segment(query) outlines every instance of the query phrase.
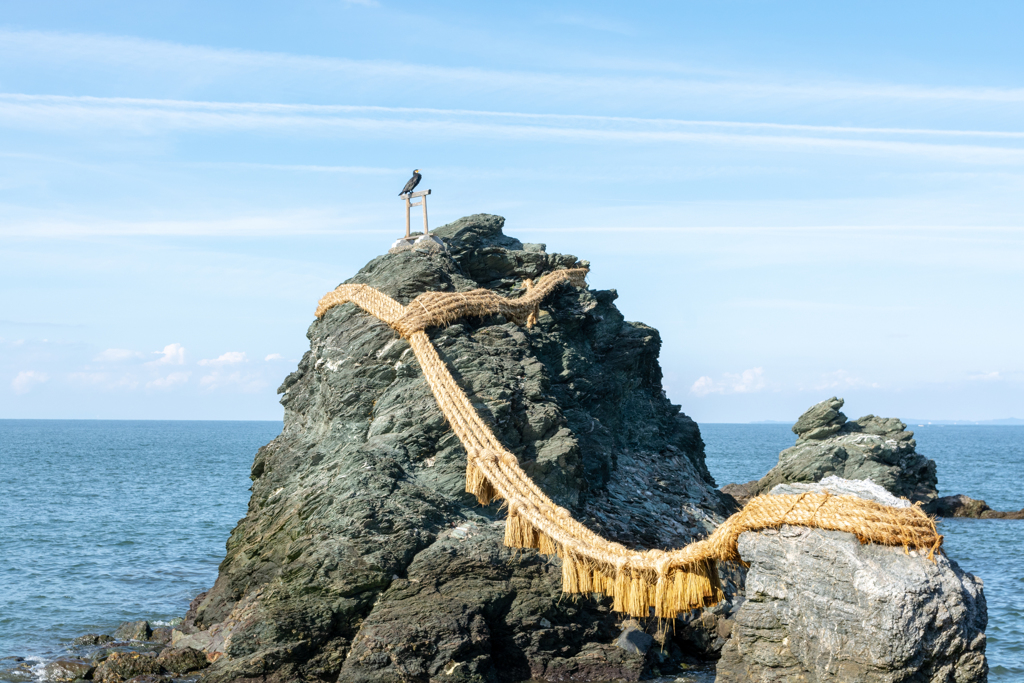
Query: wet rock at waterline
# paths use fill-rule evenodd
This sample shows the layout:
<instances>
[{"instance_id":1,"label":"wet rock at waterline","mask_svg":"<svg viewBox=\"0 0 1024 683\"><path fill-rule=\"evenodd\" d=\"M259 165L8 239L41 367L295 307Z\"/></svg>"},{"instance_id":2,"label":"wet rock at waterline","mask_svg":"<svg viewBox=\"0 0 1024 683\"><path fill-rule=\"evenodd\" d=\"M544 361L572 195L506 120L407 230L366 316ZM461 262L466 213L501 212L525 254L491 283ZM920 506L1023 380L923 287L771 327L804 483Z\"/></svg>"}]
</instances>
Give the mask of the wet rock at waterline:
<instances>
[{"instance_id":1,"label":"wet rock at waterline","mask_svg":"<svg viewBox=\"0 0 1024 683\"><path fill-rule=\"evenodd\" d=\"M115 652L97 666L93 675L94 680L104 683L121 683L137 676L162 673L162 669L156 658L145 653L133 652Z\"/></svg>"},{"instance_id":2,"label":"wet rock at waterline","mask_svg":"<svg viewBox=\"0 0 1024 683\"><path fill-rule=\"evenodd\" d=\"M152 633L151 627L148 622L144 620L139 621L123 622L115 632L114 637L116 640L127 641L145 641L149 639Z\"/></svg>"},{"instance_id":3,"label":"wet rock at waterline","mask_svg":"<svg viewBox=\"0 0 1024 683\"><path fill-rule=\"evenodd\" d=\"M102 644L114 641L114 637L104 634L87 634L76 638L72 641L72 645L77 647L101 645Z\"/></svg>"},{"instance_id":4,"label":"wet rock at waterline","mask_svg":"<svg viewBox=\"0 0 1024 683\"><path fill-rule=\"evenodd\" d=\"M90 662L84 660L68 658L59 658L47 664L44 668L44 675L46 680L55 682L74 681L80 679L85 679L91 677L96 667Z\"/></svg>"},{"instance_id":5,"label":"wet rock at waterline","mask_svg":"<svg viewBox=\"0 0 1024 683\"><path fill-rule=\"evenodd\" d=\"M875 545L862 545L852 534L815 529L784 527L778 530L742 534L739 543L740 553L749 564L744 601L736 613L717 670L717 683L756 681L883 682L911 680L926 683L964 683L988 680L985 647L986 608L981 580L961 570L955 562L938 552L931 561L925 553ZM847 482L834 478L822 485L836 495L860 494L867 499L884 500L891 494L865 481ZM815 485L778 486L773 492L788 493L823 488ZM908 505L906 501L893 501L889 504Z\"/></svg>"},{"instance_id":6,"label":"wet rock at waterline","mask_svg":"<svg viewBox=\"0 0 1024 683\"><path fill-rule=\"evenodd\" d=\"M256 677L267 681L522 680L637 680L654 657L617 647L623 617L609 610L610 600L562 595L559 560L503 547L503 515L496 505L482 507L464 491L465 451L443 420L408 344L382 323L349 304L332 309L309 328L310 350L280 388L286 417L282 434L258 452L252 469L253 491L247 516L232 533L216 585L196 603L171 642L204 650L214 662L203 678L214 682ZM732 510L706 470L699 429L662 393L658 331L640 323L626 322L614 305L615 291L578 290L566 284L544 302L536 327L527 330L497 316L430 331L430 337L484 419L548 495L596 532L633 547L679 547L708 532ZM372 285L404 304L424 291L463 291L483 286L506 296L519 294L525 280L578 264L576 257L554 254L503 235L501 217L478 214L435 231L447 250L407 250L375 258L350 281ZM671 643L650 651L678 652ZM658 670L672 671L662 653Z\"/></svg>"},{"instance_id":7,"label":"wet rock at waterline","mask_svg":"<svg viewBox=\"0 0 1024 683\"><path fill-rule=\"evenodd\" d=\"M961 517L985 519L1002 519L1019 520L1024 519L1024 509L1017 511L999 511L991 509L984 500L976 500L962 494L940 497L930 506L929 511L941 517Z\"/></svg>"}]
</instances>

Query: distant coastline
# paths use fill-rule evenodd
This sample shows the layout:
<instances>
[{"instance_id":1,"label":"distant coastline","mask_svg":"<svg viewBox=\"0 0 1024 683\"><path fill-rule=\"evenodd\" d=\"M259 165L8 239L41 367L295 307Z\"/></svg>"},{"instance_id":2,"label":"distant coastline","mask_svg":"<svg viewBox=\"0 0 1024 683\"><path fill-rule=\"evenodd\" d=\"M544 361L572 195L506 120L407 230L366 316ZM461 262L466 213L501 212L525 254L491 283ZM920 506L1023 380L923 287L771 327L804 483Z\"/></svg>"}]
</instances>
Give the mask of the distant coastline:
<instances>
[{"instance_id":1,"label":"distant coastline","mask_svg":"<svg viewBox=\"0 0 1024 683\"><path fill-rule=\"evenodd\" d=\"M1024 427L1024 420L1016 417L1006 417L999 420L924 420L917 418L910 417L902 421L909 427L924 427L928 426L939 427ZM786 425L793 424L793 420L753 420L749 422L720 422L708 420L702 420L697 424L713 424L754 425Z\"/></svg>"},{"instance_id":2,"label":"distant coastline","mask_svg":"<svg viewBox=\"0 0 1024 683\"><path fill-rule=\"evenodd\" d=\"M1024 419L1016 418L1007 418L987 420L943 420L910 418L902 420L909 426L1024 426ZM766 420L761 420L742 423L717 423L720 424L748 424L757 425L790 424L792 421Z\"/></svg>"},{"instance_id":3,"label":"distant coastline","mask_svg":"<svg viewBox=\"0 0 1024 683\"><path fill-rule=\"evenodd\" d=\"M925 426L929 425L944 426L1024 426L1024 419L1014 418L1008 418L989 420L972 421L968 420L927 420L921 419L909 418L903 421L909 426Z\"/></svg>"}]
</instances>

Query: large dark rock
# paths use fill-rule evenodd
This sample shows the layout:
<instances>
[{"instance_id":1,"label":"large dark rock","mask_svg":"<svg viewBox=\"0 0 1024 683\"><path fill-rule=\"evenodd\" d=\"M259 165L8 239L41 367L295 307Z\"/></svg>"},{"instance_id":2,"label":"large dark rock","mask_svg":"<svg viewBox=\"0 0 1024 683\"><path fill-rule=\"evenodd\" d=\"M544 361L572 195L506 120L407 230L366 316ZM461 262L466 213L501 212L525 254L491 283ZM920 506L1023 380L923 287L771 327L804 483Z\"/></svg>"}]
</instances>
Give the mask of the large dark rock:
<instances>
[{"instance_id":1,"label":"large dark rock","mask_svg":"<svg viewBox=\"0 0 1024 683\"><path fill-rule=\"evenodd\" d=\"M717 670L717 683L757 681L814 681L818 683L890 683L894 681L918 681L922 683L980 683L988 679L985 652L986 605L980 580L965 572L941 552L931 560L922 552L862 543L849 533L785 526L780 529L740 535L739 552L750 563L746 583L746 599L737 610ZM824 488L838 495L857 495L895 506L910 505L869 482L828 478L819 485L784 485L772 492L793 493Z\"/></svg>"},{"instance_id":2,"label":"large dark rock","mask_svg":"<svg viewBox=\"0 0 1024 683\"><path fill-rule=\"evenodd\" d=\"M833 397L812 407L801 416L792 428L798 437L795 446L780 452L778 464L758 481L745 484L731 484L724 489L742 503L746 497L768 492L776 485L797 482L817 482L829 475L851 480L871 480L896 496L927 504L937 499L937 483L935 462L917 453L913 432L906 431L906 424L895 418L881 418L870 414L850 422L840 410L844 399Z\"/></svg>"},{"instance_id":3,"label":"large dark rock","mask_svg":"<svg viewBox=\"0 0 1024 683\"><path fill-rule=\"evenodd\" d=\"M103 661L95 670L93 674L94 680L104 683L121 683L137 676L161 673L161 667L155 658L136 652L115 652Z\"/></svg>"},{"instance_id":4,"label":"large dark rock","mask_svg":"<svg viewBox=\"0 0 1024 683\"><path fill-rule=\"evenodd\" d=\"M75 638L72 642L72 646L79 647L100 645L106 643L114 641L116 639L110 635L100 634L87 634Z\"/></svg>"},{"instance_id":5,"label":"large dark rock","mask_svg":"<svg viewBox=\"0 0 1024 683\"><path fill-rule=\"evenodd\" d=\"M206 668L209 664L204 653L198 650L188 647L182 648L168 648L162 651L156 659L163 669L175 673L186 673Z\"/></svg>"},{"instance_id":6,"label":"large dark rock","mask_svg":"<svg viewBox=\"0 0 1024 683\"><path fill-rule=\"evenodd\" d=\"M144 620L124 622L116 629L114 636L117 640L126 641L134 640L145 641L149 639L152 633L149 623Z\"/></svg>"},{"instance_id":7,"label":"large dark rock","mask_svg":"<svg viewBox=\"0 0 1024 683\"><path fill-rule=\"evenodd\" d=\"M90 662L84 660L69 658L59 658L47 664L44 668L45 680L54 682L73 681L90 677L95 670L95 666Z\"/></svg>"},{"instance_id":8,"label":"large dark rock","mask_svg":"<svg viewBox=\"0 0 1024 683\"><path fill-rule=\"evenodd\" d=\"M216 584L191 610L171 644L205 650L215 662L203 675L208 682L255 678L268 681L474 681L638 679L651 657L615 646L622 618L609 610L610 600L561 595L559 560L504 548L500 506L481 507L464 491L465 451L443 420L408 344L382 323L350 304L333 309L309 327L310 350L280 387L285 413L283 434L258 451L252 469L253 490L247 514L232 533ZM705 467L702 441L697 426L666 399L661 387L658 331L626 320L614 305L615 291L578 290L566 284L546 301L536 327L524 330L500 317L462 321L429 333L439 352L486 421L545 492L597 532L628 545L645 548L676 548L711 530L730 510ZM576 257L551 253L503 235L501 217L477 214L435 231L450 251L412 249L375 258L349 281L373 285L405 304L424 291L464 291L483 286L505 295L517 295L524 279L578 264Z\"/></svg>"}]
</instances>

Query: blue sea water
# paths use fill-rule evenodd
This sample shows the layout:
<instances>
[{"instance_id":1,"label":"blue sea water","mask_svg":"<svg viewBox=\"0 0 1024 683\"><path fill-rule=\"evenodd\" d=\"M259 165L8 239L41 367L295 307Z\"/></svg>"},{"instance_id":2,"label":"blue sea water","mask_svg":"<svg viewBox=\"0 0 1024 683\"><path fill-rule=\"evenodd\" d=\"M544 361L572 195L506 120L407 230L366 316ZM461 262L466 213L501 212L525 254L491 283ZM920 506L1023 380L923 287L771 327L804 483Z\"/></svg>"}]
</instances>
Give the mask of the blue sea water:
<instances>
[{"instance_id":1,"label":"blue sea water","mask_svg":"<svg viewBox=\"0 0 1024 683\"><path fill-rule=\"evenodd\" d=\"M191 598L213 584L229 532L246 511L250 483L248 474L255 451L280 433L281 422L91 421L0 420L0 467L6 483L0 499L0 656L45 656L70 639L89 632L110 633L122 621L134 619L167 620L182 616Z\"/></svg>"},{"instance_id":2,"label":"blue sea water","mask_svg":"<svg viewBox=\"0 0 1024 683\"><path fill-rule=\"evenodd\" d=\"M192 597L213 584L230 530L245 513L249 495L248 471L256 450L279 434L281 422L229 422L0 420L0 467L7 483L0 499L0 656L52 657L72 638L90 632L110 633L123 620L169 621L182 615ZM984 579L989 611L988 650L993 682L1024 681L1024 522L999 520L946 520L941 523L947 554ZM1020 509L1024 503L1019 487L1024 468L1024 427L910 426L917 432L918 450L937 461L942 494L961 493L984 499L995 509ZM711 471L720 485L757 479L775 464L779 451L792 445L795 438L786 425L701 425Z\"/></svg>"}]
</instances>

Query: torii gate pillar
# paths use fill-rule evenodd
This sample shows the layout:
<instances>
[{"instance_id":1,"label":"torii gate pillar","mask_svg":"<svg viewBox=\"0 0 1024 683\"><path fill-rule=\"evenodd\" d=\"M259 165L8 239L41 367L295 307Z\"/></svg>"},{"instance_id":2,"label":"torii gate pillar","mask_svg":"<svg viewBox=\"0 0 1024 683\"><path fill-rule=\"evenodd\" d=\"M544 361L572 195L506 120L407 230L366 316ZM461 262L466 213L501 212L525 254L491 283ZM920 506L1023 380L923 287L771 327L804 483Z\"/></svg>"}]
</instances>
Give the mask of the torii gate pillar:
<instances>
[{"instance_id":1,"label":"torii gate pillar","mask_svg":"<svg viewBox=\"0 0 1024 683\"><path fill-rule=\"evenodd\" d=\"M406 225L405 236L398 239L392 246L389 252L394 253L415 247L419 249L425 242L427 247L444 249L444 243L436 237L429 234L429 228L426 201L426 197L432 193L430 189L422 191L399 195L405 202ZM411 236L411 208L423 205L423 235L418 237ZM420 201L411 201L418 198Z\"/></svg>"},{"instance_id":2,"label":"torii gate pillar","mask_svg":"<svg viewBox=\"0 0 1024 683\"><path fill-rule=\"evenodd\" d=\"M423 236L429 236L426 196L432 194L430 189L424 191L409 193L404 195L406 212L406 227L405 240L411 240L410 231L411 207L423 205ZM417 198L421 198L421 202L412 202L411 200Z\"/></svg>"}]
</instances>

